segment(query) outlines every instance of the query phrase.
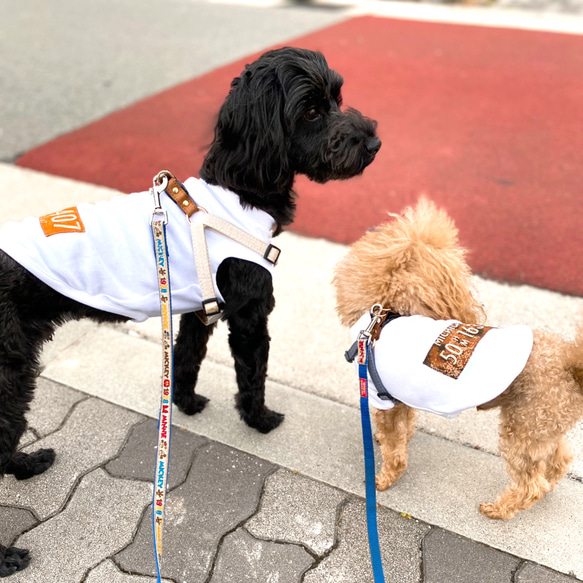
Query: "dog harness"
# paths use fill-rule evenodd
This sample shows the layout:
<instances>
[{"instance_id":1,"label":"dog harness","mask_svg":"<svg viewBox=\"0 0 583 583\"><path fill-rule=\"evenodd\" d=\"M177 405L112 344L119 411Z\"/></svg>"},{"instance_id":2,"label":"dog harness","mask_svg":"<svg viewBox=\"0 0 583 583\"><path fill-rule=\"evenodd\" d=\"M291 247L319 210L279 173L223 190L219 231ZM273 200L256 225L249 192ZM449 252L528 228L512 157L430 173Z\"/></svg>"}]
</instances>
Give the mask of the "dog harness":
<instances>
[{"instance_id":1,"label":"dog harness","mask_svg":"<svg viewBox=\"0 0 583 583\"><path fill-rule=\"evenodd\" d=\"M533 345L533 332L528 326L519 325L502 328L464 324L456 320L435 320L427 317L415 315L397 317L389 320L380 332L380 336L370 351L371 356L374 352L373 367L369 356L368 380L370 387L369 400L376 409L392 409L396 403L401 402L413 408L451 418L463 410L479 406L492 400L501 394L524 369ZM351 329L351 337L355 342L372 320L367 311ZM347 359L351 360L355 358L354 346L347 352Z\"/></svg>"},{"instance_id":2,"label":"dog harness","mask_svg":"<svg viewBox=\"0 0 583 583\"><path fill-rule=\"evenodd\" d=\"M38 218L30 217L21 222L9 222L0 229L0 248L47 285L66 296L89 306L140 321L160 314L158 283L152 266L156 260L152 242L151 222L154 203L151 192L115 196L112 200L94 204L84 203ZM172 201L166 192L161 193L161 203L168 216L167 231L170 270L172 274L172 305L174 313L198 312L203 308L206 300L218 309L218 302L225 302L216 286L216 273L222 261L230 257L251 261L272 272L279 250L270 244L275 220L265 211L242 206L238 194L195 178L190 178L176 191L186 192L182 201ZM208 254L208 264L197 270L193 256L193 242L195 252L202 247ZM198 275L208 279L206 289L215 288L214 297L209 298ZM201 209L187 219L188 213L181 203ZM231 235L216 231L226 226L231 229ZM252 242L263 244L264 254ZM233 240L233 231L242 242ZM201 229L190 228L198 224L203 225ZM247 241L240 236L247 234Z\"/></svg>"}]
</instances>

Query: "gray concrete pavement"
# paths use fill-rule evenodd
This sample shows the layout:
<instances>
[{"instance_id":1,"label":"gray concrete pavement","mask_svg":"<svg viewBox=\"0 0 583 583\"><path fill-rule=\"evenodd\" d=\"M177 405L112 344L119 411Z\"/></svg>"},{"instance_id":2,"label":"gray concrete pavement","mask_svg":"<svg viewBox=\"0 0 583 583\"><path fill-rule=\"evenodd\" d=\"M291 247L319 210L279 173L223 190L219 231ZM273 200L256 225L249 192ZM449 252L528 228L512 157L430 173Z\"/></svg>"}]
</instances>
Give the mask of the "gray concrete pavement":
<instances>
[{"instance_id":1,"label":"gray concrete pavement","mask_svg":"<svg viewBox=\"0 0 583 583\"><path fill-rule=\"evenodd\" d=\"M0 161L11 161L29 149L150 95L274 44L312 31L344 18L345 11L317 10L307 7L282 5L269 8L235 3L227 6L200 0L85 0L81 3L71 0L48 3L41 0L1 0L0 9L0 94L4 96L0 101Z\"/></svg>"},{"instance_id":2,"label":"gray concrete pavement","mask_svg":"<svg viewBox=\"0 0 583 583\"><path fill-rule=\"evenodd\" d=\"M335 317L331 279L333 263L347 250L343 246L285 233L279 238L283 253L275 275L277 306L271 319L272 350L267 395L268 406L287 414L284 424L268 435L261 435L242 424L232 405L236 387L224 326L213 336L199 382L199 391L212 399L202 413L190 418L176 411L164 553L164 574L169 581L218 583L243 581L368 582L372 579L366 539L362 450L356 381L352 367L343 361L348 336ZM150 506L160 371L159 320L108 327L82 321L64 326L43 354L44 367L23 445L29 450L54 446L58 455L54 467L31 480L17 483L10 475L0 482L0 542L30 548L34 557L29 568L11 579L24 582L153 581ZM569 572L583 578L583 547L578 533L583 532L583 425L570 432L576 458L568 477L542 502L508 522L490 521L478 513L479 502L492 500L508 483L502 461L496 454L496 413L466 412L451 422L424 415L410 446L410 468L395 486L379 495L381 543L388 582L567 583ZM573 335L576 315L583 312L583 299L526 287L509 286L476 278L475 285L496 325L519 321ZM11 202L9 218L21 218L29 208L55 208L83 198L94 201L111 197L113 191L0 164L0 191L8 192L24 180L30 189L25 203ZM313 258L306 270L305 256Z\"/></svg>"},{"instance_id":3,"label":"gray concrete pavement","mask_svg":"<svg viewBox=\"0 0 583 583\"><path fill-rule=\"evenodd\" d=\"M209 581L217 583L247 581L276 582L343 582L366 583L372 580L367 546L364 503L359 497L239 450L181 429L175 429L172 447L172 468L164 544L164 581L183 582ZM141 583L153 580L150 505L157 421L109 405L107 422L87 414L85 426L72 424L71 418L109 404L44 379L38 388L41 399L58 394L73 403L88 404L83 413L77 404L53 418L60 423L52 441L60 455L54 468L29 483L6 479L0 486L0 515L11 527L3 532L0 541L8 545L15 538L17 544L32 549L33 559L28 569L11 577L11 581L26 583L88 582ZM509 583L513 582L566 583L572 578L387 508L379 508L379 528L387 580L405 583L451 583L459 580L469 583ZM68 442L83 450L97 448L101 460L85 468L81 462L65 468ZM97 433L107 434L114 424L124 433L123 444L105 452L93 439ZM67 498L56 507L51 500L56 474L69 473L74 480L58 488ZM33 495L21 486L30 483L33 489L44 494L47 505L32 502ZM119 423L119 415L131 423Z\"/></svg>"}]
</instances>

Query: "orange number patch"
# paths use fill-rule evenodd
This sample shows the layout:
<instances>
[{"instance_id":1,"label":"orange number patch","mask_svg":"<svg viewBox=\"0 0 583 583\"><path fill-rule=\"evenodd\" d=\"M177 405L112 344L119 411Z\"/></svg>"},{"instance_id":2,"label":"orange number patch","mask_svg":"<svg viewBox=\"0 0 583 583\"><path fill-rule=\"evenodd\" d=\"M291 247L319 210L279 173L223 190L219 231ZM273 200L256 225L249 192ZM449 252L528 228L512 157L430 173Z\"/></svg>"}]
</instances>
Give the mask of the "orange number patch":
<instances>
[{"instance_id":1,"label":"orange number patch","mask_svg":"<svg viewBox=\"0 0 583 583\"><path fill-rule=\"evenodd\" d=\"M85 232L85 228L78 211L75 206L40 217L39 219L40 225L46 237L57 234L68 233L81 233Z\"/></svg>"}]
</instances>

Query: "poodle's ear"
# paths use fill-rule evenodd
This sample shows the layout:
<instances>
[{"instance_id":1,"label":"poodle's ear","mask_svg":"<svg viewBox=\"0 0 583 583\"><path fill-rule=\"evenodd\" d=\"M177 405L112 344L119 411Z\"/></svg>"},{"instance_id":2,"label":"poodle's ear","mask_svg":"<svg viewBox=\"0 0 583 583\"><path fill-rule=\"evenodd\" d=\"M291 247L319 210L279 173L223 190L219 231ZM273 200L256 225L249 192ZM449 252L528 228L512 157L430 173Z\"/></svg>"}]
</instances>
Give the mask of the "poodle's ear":
<instances>
[{"instance_id":1,"label":"poodle's ear","mask_svg":"<svg viewBox=\"0 0 583 583\"><path fill-rule=\"evenodd\" d=\"M419 314L441 319L453 318L469 323L482 323L485 319L484 310L475 297L471 281L472 273L466 261L466 251L458 242L458 231L453 221L444 210L437 208L434 203L422 196L417 205L406 209L402 218L398 218L392 228L393 239L402 243L406 242L406 259L398 271L394 272L394 284L399 292L398 301L409 314ZM397 256L393 250L392 256Z\"/></svg>"},{"instance_id":2,"label":"poodle's ear","mask_svg":"<svg viewBox=\"0 0 583 583\"><path fill-rule=\"evenodd\" d=\"M230 92L220 110L213 143L205 159L200 173L203 178L231 190L249 193L263 199L274 193L289 192L294 181L287 155L287 139L289 132L284 119L284 98L283 89L275 68L268 59L260 59L245 68L241 76L233 80Z\"/></svg>"}]
</instances>

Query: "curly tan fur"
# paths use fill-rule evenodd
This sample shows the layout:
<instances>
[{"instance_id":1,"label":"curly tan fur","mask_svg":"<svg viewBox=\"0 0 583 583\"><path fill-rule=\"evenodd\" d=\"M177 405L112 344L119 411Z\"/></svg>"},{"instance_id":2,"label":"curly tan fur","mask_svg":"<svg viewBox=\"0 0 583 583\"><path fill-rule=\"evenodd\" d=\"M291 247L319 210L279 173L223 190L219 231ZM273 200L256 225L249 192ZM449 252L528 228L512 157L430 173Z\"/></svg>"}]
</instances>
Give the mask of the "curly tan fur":
<instances>
[{"instance_id":1,"label":"curly tan fur","mask_svg":"<svg viewBox=\"0 0 583 583\"><path fill-rule=\"evenodd\" d=\"M393 310L402 315L418 314L440 319L455 318L468 322L481 323L485 318L484 311L472 295L470 282L471 272L465 261L466 251L459 247L456 228L445 212L437 209L429 200L421 199L416 208L407 208L402 215L391 215L393 220L370 231L354 244L346 257L337 265L334 280L337 292L337 309L342 323L348 326L352 325L375 303L382 299L390 304Z\"/></svg>"},{"instance_id":2,"label":"curly tan fur","mask_svg":"<svg viewBox=\"0 0 583 583\"><path fill-rule=\"evenodd\" d=\"M466 251L459 245L457 229L448 215L426 199L421 199L416 206L369 232L353 245L345 258L337 265L334 278L337 294L337 310L343 324L351 326L376 302L402 315L422 315L440 319L457 319L467 323L484 323L485 312L472 293L471 272L466 262ZM491 518L510 519L519 511L529 508L555 487L566 473L573 456L563 436L583 415L583 326L575 342L568 342L556 334L534 331L534 347L525 368L503 394L478 409L500 408L500 451L505 461L511 482L503 493L492 503L480 505L480 512ZM378 490L385 490L400 477L407 467L407 445L415 430L415 411L402 403L389 410L376 410L374 416L383 463L376 480Z\"/></svg>"}]
</instances>

